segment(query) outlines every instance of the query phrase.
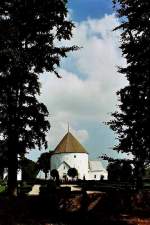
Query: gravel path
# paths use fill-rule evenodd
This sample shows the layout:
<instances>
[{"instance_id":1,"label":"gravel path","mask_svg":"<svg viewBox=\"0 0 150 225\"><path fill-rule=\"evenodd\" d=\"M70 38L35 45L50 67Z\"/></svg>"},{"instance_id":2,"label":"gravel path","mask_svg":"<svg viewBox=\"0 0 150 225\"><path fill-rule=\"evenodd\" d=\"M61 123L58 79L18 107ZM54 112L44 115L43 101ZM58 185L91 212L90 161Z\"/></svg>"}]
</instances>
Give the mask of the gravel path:
<instances>
[{"instance_id":1,"label":"gravel path","mask_svg":"<svg viewBox=\"0 0 150 225\"><path fill-rule=\"evenodd\" d=\"M40 187L42 185L35 185L31 188L33 189L27 194L30 195L39 195Z\"/></svg>"}]
</instances>

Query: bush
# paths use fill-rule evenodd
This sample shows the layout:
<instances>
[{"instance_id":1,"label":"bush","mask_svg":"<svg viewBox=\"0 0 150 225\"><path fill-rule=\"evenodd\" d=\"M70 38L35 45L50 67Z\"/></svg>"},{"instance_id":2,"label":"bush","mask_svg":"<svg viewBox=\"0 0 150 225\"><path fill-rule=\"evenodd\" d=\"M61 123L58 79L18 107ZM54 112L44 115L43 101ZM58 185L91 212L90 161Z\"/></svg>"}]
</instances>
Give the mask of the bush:
<instances>
[{"instance_id":1,"label":"bush","mask_svg":"<svg viewBox=\"0 0 150 225\"><path fill-rule=\"evenodd\" d=\"M32 189L32 185L24 181L21 183L21 181L19 186L18 184L18 191L20 195L25 195L29 193Z\"/></svg>"},{"instance_id":2,"label":"bush","mask_svg":"<svg viewBox=\"0 0 150 225\"><path fill-rule=\"evenodd\" d=\"M68 171L68 176L74 178L78 176L78 172L76 168L70 168Z\"/></svg>"},{"instance_id":3,"label":"bush","mask_svg":"<svg viewBox=\"0 0 150 225\"><path fill-rule=\"evenodd\" d=\"M46 183L48 184L42 185L41 184L40 191L40 195L50 195L55 193L56 191L56 185L54 181L51 180Z\"/></svg>"},{"instance_id":4,"label":"bush","mask_svg":"<svg viewBox=\"0 0 150 225\"><path fill-rule=\"evenodd\" d=\"M6 186L1 186L0 184L0 193L4 193L6 190Z\"/></svg>"}]
</instances>

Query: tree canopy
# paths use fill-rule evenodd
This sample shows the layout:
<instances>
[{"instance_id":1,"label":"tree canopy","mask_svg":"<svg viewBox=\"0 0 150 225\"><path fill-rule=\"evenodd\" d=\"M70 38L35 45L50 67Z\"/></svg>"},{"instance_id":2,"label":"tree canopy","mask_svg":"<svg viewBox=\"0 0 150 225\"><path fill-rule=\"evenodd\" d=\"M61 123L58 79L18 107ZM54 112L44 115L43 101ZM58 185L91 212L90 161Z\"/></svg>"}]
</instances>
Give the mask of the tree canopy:
<instances>
[{"instance_id":1,"label":"tree canopy","mask_svg":"<svg viewBox=\"0 0 150 225\"><path fill-rule=\"evenodd\" d=\"M42 153L39 158L37 162L37 165L40 171L41 169L45 174L45 179L47 179L47 175L50 170L50 161L51 153L49 152L44 152L46 153Z\"/></svg>"},{"instance_id":2,"label":"tree canopy","mask_svg":"<svg viewBox=\"0 0 150 225\"><path fill-rule=\"evenodd\" d=\"M133 181L133 170L131 165L130 162L123 160L125 161L121 161L117 160L119 161L110 162L107 167L108 175L108 180L113 181Z\"/></svg>"},{"instance_id":3,"label":"tree canopy","mask_svg":"<svg viewBox=\"0 0 150 225\"><path fill-rule=\"evenodd\" d=\"M51 169L51 175L53 178L53 179L57 181L58 179L59 181L59 173L57 169L53 169L52 171Z\"/></svg>"},{"instance_id":4,"label":"tree canopy","mask_svg":"<svg viewBox=\"0 0 150 225\"><path fill-rule=\"evenodd\" d=\"M78 176L78 172L76 168L69 168L68 173L67 173L69 177L76 178L74 177Z\"/></svg>"},{"instance_id":5,"label":"tree canopy","mask_svg":"<svg viewBox=\"0 0 150 225\"><path fill-rule=\"evenodd\" d=\"M119 72L124 75L125 75L128 81L128 85L117 92L118 97L120 102L118 110L112 114L113 119L108 123L112 129L116 132L118 136L119 144L114 148L115 150L127 153L132 154L135 167L137 182L138 187L142 185L142 177L145 166L150 163L150 134L149 132L150 116L150 47L149 43L150 39L150 3L148 0L144 1L136 0L129 1L131 0L114 0L114 6L117 12L120 21L120 25L115 29L120 29L121 33L121 43L120 48L121 48L123 57L126 59L126 65L123 67L119 67Z\"/></svg>"},{"instance_id":6,"label":"tree canopy","mask_svg":"<svg viewBox=\"0 0 150 225\"><path fill-rule=\"evenodd\" d=\"M22 1L16 0L2 0L0 3L0 88L1 92L0 99L0 148L7 147L8 165L8 189L10 195L16 195L16 186L18 162L17 155L19 154L23 154L28 150L35 148L37 145L40 150L42 146L47 147L46 133L50 127L49 123L47 119L48 113L46 106L37 99L37 97L40 93L39 74L45 72L54 72L59 78L60 76L57 71L61 58L67 56L67 52L78 49L76 46L61 46L59 42L63 40L68 40L71 38L72 34L73 23L67 19L67 0L26 0Z\"/></svg>"},{"instance_id":7,"label":"tree canopy","mask_svg":"<svg viewBox=\"0 0 150 225\"><path fill-rule=\"evenodd\" d=\"M38 164L33 161L29 159L25 158L23 158L22 162L21 160L22 175L22 180L25 181L30 181L35 179L38 174L39 170L38 166L36 165Z\"/></svg>"}]
</instances>

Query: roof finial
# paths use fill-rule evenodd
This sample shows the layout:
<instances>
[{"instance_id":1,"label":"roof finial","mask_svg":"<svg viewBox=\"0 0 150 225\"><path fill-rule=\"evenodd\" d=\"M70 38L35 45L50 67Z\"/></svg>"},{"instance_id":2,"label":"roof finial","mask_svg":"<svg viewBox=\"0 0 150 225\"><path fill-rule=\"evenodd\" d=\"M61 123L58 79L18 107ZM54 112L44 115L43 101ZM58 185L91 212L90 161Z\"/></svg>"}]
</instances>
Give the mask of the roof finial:
<instances>
[{"instance_id":1,"label":"roof finial","mask_svg":"<svg viewBox=\"0 0 150 225\"><path fill-rule=\"evenodd\" d=\"M69 122L67 123L68 125L68 134L69 132Z\"/></svg>"}]
</instances>

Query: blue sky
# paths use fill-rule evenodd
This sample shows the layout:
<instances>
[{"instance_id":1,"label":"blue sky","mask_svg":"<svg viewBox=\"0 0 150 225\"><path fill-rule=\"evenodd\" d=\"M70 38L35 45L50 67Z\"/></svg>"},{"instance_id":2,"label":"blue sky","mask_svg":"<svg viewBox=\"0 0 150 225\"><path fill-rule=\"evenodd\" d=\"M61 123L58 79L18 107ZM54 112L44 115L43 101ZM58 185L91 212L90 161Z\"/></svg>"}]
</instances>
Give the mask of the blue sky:
<instances>
[{"instance_id":1,"label":"blue sky","mask_svg":"<svg viewBox=\"0 0 150 225\"><path fill-rule=\"evenodd\" d=\"M104 121L99 121L96 123L83 123L83 127L87 129L90 133L90 139L87 140L85 144L87 148L90 153L90 157L93 158L98 158L98 156L106 153L107 154L114 155L115 157L115 153L111 150L112 146L116 143L114 134L108 127L103 124ZM113 12L112 0L70 0L68 6L72 11L72 17L73 21L81 22L87 20L88 18L95 19L104 17L105 14L112 14ZM73 70L75 69L74 67Z\"/></svg>"},{"instance_id":2,"label":"blue sky","mask_svg":"<svg viewBox=\"0 0 150 225\"><path fill-rule=\"evenodd\" d=\"M82 21L87 19L88 17L93 18L98 18L103 17L105 13L110 14L112 13L112 1L110 0L70 0L68 6L69 4L69 9L70 7L73 11L73 20L78 21Z\"/></svg>"},{"instance_id":3,"label":"blue sky","mask_svg":"<svg viewBox=\"0 0 150 225\"><path fill-rule=\"evenodd\" d=\"M90 155L90 159L96 159L101 155L106 154L117 157L117 153L111 150L116 142L114 133L103 123L111 119L110 114L116 109L117 102L116 91L123 87L126 83L126 79L117 74L117 65L121 65L124 64L119 47L119 32L111 32L119 23L113 12L111 0L70 0L68 5L71 19L75 22L76 27L73 31L73 38L68 42L61 43L64 45L76 45L84 47L77 52L68 54L68 58L62 61L59 71L63 78L58 80L54 75L47 74L41 79L42 85L42 91L41 100L47 105L50 115L49 119L51 124L51 128L47 137L49 146L49 149L53 150L65 134L67 131L67 123L69 122L70 126L70 130L74 135L86 148ZM32 151L28 157L34 160L38 158L41 153L37 151Z\"/></svg>"}]
</instances>

